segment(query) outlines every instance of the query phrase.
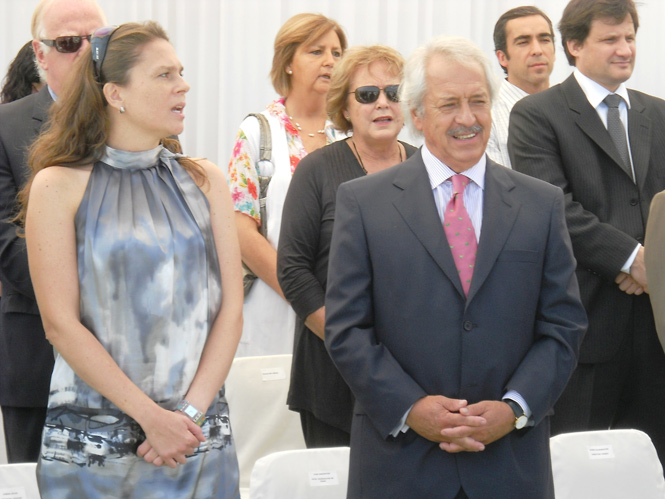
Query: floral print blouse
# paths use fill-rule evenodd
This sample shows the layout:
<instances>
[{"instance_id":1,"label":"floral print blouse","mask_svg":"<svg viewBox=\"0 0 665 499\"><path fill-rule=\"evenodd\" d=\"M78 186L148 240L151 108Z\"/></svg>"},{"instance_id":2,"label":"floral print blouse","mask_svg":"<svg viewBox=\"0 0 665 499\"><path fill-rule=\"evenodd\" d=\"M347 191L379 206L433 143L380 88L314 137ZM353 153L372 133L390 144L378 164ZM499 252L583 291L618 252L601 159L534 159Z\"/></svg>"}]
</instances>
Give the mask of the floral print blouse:
<instances>
[{"instance_id":1,"label":"floral print blouse","mask_svg":"<svg viewBox=\"0 0 665 499\"><path fill-rule=\"evenodd\" d=\"M260 225L260 212L258 196L258 178L260 174L256 160L252 157L250 152L248 138L242 128L238 132L228 167L228 180L235 211L243 213L251 217ZM266 107L268 114L276 116L284 126L286 139L288 147L289 160L292 174L300 160L307 155L298 131L287 114L285 108L285 98L281 97ZM327 120L325 129L326 137L326 143L329 144L345 136L334 128L331 122Z\"/></svg>"}]
</instances>

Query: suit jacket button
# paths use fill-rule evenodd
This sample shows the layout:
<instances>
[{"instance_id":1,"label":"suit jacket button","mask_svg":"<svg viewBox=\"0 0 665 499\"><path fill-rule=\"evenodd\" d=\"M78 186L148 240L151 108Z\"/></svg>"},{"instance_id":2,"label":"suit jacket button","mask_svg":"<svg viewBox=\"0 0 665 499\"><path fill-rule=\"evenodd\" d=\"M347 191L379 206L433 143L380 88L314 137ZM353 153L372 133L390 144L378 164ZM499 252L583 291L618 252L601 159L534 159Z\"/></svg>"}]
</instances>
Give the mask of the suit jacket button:
<instances>
[{"instance_id":1,"label":"suit jacket button","mask_svg":"<svg viewBox=\"0 0 665 499\"><path fill-rule=\"evenodd\" d=\"M630 201L630 205L632 206L636 206L638 204L638 200L636 199L631 199Z\"/></svg>"},{"instance_id":2,"label":"suit jacket button","mask_svg":"<svg viewBox=\"0 0 665 499\"><path fill-rule=\"evenodd\" d=\"M473 325L471 321L466 321L463 323L463 327L465 331L471 331L473 327Z\"/></svg>"}]
</instances>

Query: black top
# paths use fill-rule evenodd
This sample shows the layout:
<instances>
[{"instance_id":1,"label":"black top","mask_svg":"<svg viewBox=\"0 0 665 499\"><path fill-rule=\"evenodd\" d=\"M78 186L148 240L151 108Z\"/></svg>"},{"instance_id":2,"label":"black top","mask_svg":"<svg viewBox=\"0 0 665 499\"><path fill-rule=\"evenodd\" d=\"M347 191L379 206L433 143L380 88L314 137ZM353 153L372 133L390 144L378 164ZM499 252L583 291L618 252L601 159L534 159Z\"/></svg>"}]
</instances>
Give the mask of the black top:
<instances>
[{"instance_id":1,"label":"black top","mask_svg":"<svg viewBox=\"0 0 665 499\"><path fill-rule=\"evenodd\" d=\"M304 324L306 318L324 305L329 255L335 212L336 192L341 183L366 175L346 141L339 141L313 152L300 161L293 176L285 201L278 250L278 279L283 292L297 314L290 388L287 400L290 409L297 411L306 410L322 421L350 433L354 399L352 394L332 362L322 340L310 331ZM418 149L401 141L408 158Z\"/></svg>"}]
</instances>

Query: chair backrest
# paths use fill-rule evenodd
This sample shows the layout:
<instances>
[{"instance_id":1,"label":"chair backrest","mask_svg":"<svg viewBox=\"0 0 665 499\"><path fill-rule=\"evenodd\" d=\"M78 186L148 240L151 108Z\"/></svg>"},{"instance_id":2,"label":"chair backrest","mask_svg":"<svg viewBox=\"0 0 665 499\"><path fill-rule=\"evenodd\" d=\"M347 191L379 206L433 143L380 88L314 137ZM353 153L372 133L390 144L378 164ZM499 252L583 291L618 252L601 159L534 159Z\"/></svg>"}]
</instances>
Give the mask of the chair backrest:
<instances>
[{"instance_id":1,"label":"chair backrest","mask_svg":"<svg viewBox=\"0 0 665 499\"><path fill-rule=\"evenodd\" d=\"M595 498L611 499L616 498L664 499L665 495L665 481L663 477L663 470L652 442L646 434L637 430L608 430L604 431L578 432L558 435L551 438L550 443L555 492L556 499Z\"/></svg>"},{"instance_id":2,"label":"chair backrest","mask_svg":"<svg viewBox=\"0 0 665 499\"><path fill-rule=\"evenodd\" d=\"M249 498L254 499L272 499L276 498L305 499L345 499L347 492L349 465L349 447L310 449L277 452L257 460L251 475Z\"/></svg>"},{"instance_id":3,"label":"chair backrest","mask_svg":"<svg viewBox=\"0 0 665 499\"><path fill-rule=\"evenodd\" d=\"M18 464L6 464L0 465L0 497L34 499L39 499L40 496L37 484L36 473L36 463L22 463Z\"/></svg>"},{"instance_id":4,"label":"chair backrest","mask_svg":"<svg viewBox=\"0 0 665 499\"><path fill-rule=\"evenodd\" d=\"M229 406L231 426L239 462L241 491L249 487L249 479L256 460L271 453L279 451L306 448L298 414L289 410L286 401L289 386L292 355L277 355L273 356L235 358L226 381L226 395Z\"/></svg>"},{"instance_id":5,"label":"chair backrest","mask_svg":"<svg viewBox=\"0 0 665 499\"><path fill-rule=\"evenodd\" d=\"M0 411L0 464L7 464L8 462L6 447L6 443L4 431L4 425L1 408Z\"/></svg>"}]
</instances>

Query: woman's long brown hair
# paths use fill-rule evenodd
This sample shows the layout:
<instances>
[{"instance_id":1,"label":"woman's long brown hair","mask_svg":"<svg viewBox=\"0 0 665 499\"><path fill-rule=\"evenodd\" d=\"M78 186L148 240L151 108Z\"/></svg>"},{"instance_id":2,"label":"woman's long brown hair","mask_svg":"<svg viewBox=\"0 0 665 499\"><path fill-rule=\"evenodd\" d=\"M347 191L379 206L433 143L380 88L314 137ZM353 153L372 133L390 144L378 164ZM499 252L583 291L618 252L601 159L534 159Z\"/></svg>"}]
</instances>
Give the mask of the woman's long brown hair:
<instances>
[{"instance_id":1,"label":"woman's long brown hair","mask_svg":"<svg viewBox=\"0 0 665 499\"><path fill-rule=\"evenodd\" d=\"M95 77L92 59L89 48L80 55L74 66L63 93L52 106L49 113L49 121L38 138L29 149L28 163L31 169L31 175L26 185L19 194L20 210L14 220L22 227L24 223L32 182L38 171L51 166L83 166L91 164L101 159L109 135L110 125L107 102L103 93L103 84L109 82L124 85L128 83L130 71L138 61L143 46L156 39L169 40L161 25L153 21L142 23L129 23L119 26L112 35L101 70L100 83ZM181 164L201 187L206 181L205 171L200 165L188 158L178 158ZM179 141L164 137L160 142L172 152L182 152Z\"/></svg>"}]
</instances>

